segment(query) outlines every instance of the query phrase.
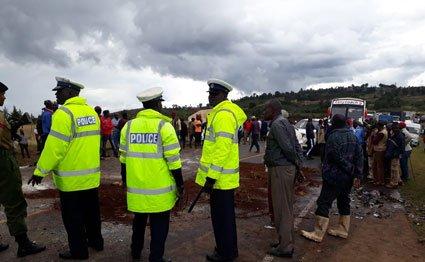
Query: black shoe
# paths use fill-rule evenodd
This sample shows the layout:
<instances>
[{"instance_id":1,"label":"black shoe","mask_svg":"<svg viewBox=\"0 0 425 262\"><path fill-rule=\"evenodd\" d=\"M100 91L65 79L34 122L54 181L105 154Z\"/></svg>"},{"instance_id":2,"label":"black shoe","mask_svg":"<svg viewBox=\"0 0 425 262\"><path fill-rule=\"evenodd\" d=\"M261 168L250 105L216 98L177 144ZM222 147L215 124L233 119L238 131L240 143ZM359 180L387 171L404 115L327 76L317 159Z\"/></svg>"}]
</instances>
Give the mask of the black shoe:
<instances>
[{"instance_id":1,"label":"black shoe","mask_svg":"<svg viewBox=\"0 0 425 262\"><path fill-rule=\"evenodd\" d=\"M266 253L268 254L276 257L280 257L291 258L293 257L294 249L290 250L292 251L287 252L283 252L279 251L276 247L274 247L270 249L271 250Z\"/></svg>"},{"instance_id":2,"label":"black shoe","mask_svg":"<svg viewBox=\"0 0 425 262\"><path fill-rule=\"evenodd\" d=\"M0 252L7 250L9 247L9 245L7 244L1 244L0 242Z\"/></svg>"},{"instance_id":3,"label":"black shoe","mask_svg":"<svg viewBox=\"0 0 425 262\"><path fill-rule=\"evenodd\" d=\"M224 257L220 255L216 252L212 253L214 254L206 255L206 257L207 261L222 262L231 262L235 260L236 259L236 255L235 257Z\"/></svg>"},{"instance_id":4,"label":"black shoe","mask_svg":"<svg viewBox=\"0 0 425 262\"><path fill-rule=\"evenodd\" d=\"M88 255L83 256L83 255L78 256L74 255L72 255L70 251L67 251L59 253L59 257L62 259L69 260L83 260L88 259Z\"/></svg>"},{"instance_id":5,"label":"black shoe","mask_svg":"<svg viewBox=\"0 0 425 262\"><path fill-rule=\"evenodd\" d=\"M277 248L278 247L280 243L278 242L272 242L269 244L270 248Z\"/></svg>"},{"instance_id":6,"label":"black shoe","mask_svg":"<svg viewBox=\"0 0 425 262\"><path fill-rule=\"evenodd\" d=\"M88 242L88 247L92 248L97 251L99 252L104 250L104 246L103 241L100 243L92 243Z\"/></svg>"},{"instance_id":7,"label":"black shoe","mask_svg":"<svg viewBox=\"0 0 425 262\"><path fill-rule=\"evenodd\" d=\"M23 257L25 256L34 254L39 253L45 250L46 248L45 246L39 245L34 242L27 240L26 242L19 244L18 245L17 257Z\"/></svg>"}]
</instances>

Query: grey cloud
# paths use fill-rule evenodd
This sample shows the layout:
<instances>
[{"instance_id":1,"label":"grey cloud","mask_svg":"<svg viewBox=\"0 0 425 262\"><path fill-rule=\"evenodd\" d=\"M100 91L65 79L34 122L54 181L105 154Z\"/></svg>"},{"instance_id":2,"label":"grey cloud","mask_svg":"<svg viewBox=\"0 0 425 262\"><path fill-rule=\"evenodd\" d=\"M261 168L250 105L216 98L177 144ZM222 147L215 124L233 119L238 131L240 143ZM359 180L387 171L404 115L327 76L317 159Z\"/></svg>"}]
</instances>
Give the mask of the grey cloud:
<instances>
[{"instance_id":1,"label":"grey cloud","mask_svg":"<svg viewBox=\"0 0 425 262\"><path fill-rule=\"evenodd\" d=\"M387 36L377 30L379 23L385 23L385 18L377 17L379 5L360 2L347 7L347 11L341 12L342 8L328 2L324 8L331 10L329 14L319 12L315 7L300 3L302 11L296 10L307 17L300 17L296 14L277 12L277 16L287 16L275 23L265 23L274 19L273 14L264 14L250 6L258 1L129 1L107 0L101 2L93 0L83 1L10 1L0 0L0 54L17 63L49 63L63 67L74 67L74 63L67 53L55 47L63 41L77 42L95 32L97 44L104 45L111 38L124 47L126 55L123 61L116 61L117 65L139 69L148 67L161 74L203 80L213 76L225 79L245 91L295 90L316 83L349 81L358 75L364 75L371 71L394 67L416 68L398 76L402 82L418 72L417 68L424 66L425 54L420 48L415 53L389 48L387 53L379 51L375 44L395 40ZM89 46L79 51L76 63L88 61L101 65L105 62L103 51L93 50ZM409 22L421 24L421 17L413 15ZM256 20L266 21L263 25Z\"/></svg>"}]
</instances>

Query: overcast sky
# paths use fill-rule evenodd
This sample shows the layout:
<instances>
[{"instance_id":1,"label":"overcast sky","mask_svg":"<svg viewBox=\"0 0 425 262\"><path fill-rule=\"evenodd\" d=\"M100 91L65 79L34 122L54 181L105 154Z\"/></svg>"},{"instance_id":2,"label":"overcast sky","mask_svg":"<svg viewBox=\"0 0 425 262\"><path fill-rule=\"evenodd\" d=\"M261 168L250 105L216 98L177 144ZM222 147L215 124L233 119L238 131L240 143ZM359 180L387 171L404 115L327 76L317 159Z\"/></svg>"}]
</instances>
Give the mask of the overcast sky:
<instances>
[{"instance_id":1,"label":"overcast sky","mask_svg":"<svg viewBox=\"0 0 425 262\"><path fill-rule=\"evenodd\" d=\"M389 0L375 1L325 1L294 1L205 1L199 0L187 1L61 0L16 1L0 0L0 81L9 86L7 94L6 107L16 105L25 111L39 113L44 99L54 99L55 76L67 77L86 86L81 95L87 98L91 105L99 105L105 109L116 110L141 107L135 96L142 90L154 86L164 86L166 105L195 105L207 102L206 81L210 77L220 78L232 84L237 88L231 97L239 97L245 94L326 87L330 86L368 83L373 86L382 83L396 83L400 85L425 85L425 1L393 1Z\"/></svg>"}]
</instances>

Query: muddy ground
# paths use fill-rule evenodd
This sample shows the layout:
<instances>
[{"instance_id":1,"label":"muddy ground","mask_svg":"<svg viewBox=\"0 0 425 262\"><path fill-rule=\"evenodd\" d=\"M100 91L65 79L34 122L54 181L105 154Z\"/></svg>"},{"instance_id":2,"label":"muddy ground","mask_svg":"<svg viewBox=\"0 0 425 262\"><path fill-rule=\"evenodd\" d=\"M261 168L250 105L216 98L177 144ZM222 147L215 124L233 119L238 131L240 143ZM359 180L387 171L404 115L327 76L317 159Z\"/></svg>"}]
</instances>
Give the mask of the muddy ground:
<instances>
[{"instance_id":1,"label":"muddy ground","mask_svg":"<svg viewBox=\"0 0 425 262\"><path fill-rule=\"evenodd\" d=\"M397 192L367 186L362 190L352 193L352 205L353 211L350 237L346 240L328 236L319 244L305 240L297 234L295 255L292 261L425 261L425 246L419 242L406 217L403 200L398 197ZM261 161L262 154L257 155L248 151L246 146L241 146L241 186L236 192L236 197L239 255L238 261L284 261L285 259L274 258L266 255L269 242L274 241L277 236L273 229L263 227L270 224L267 203L267 176ZM186 191L186 195L181 204L181 208L173 211L165 255L176 261L205 261L205 255L214 249L214 241L209 215L208 196L203 196L191 214L187 214L187 208L200 188L193 181L199 159L200 150L184 149L182 154ZM107 158L102 163L102 184L99 190L102 218L102 232L105 239L105 252L91 252L90 261L130 261L129 253L132 214L126 212L125 197L125 190L120 186L119 163L116 158ZM29 205L28 214L29 235L35 240L47 244L47 250L43 253L21 260L28 261L58 261L57 252L67 248L66 234L62 224L56 191L47 178L43 184L35 188L24 185L23 188ZM296 229L313 228L315 201L320 191L320 176L318 160L308 161L309 168L305 170L308 180L296 187L295 222ZM16 246L8 235L4 214L0 213L0 233L11 246L8 250L0 254L0 261L16 260ZM27 181L33 171L33 167L22 168L23 181ZM331 224L336 224L338 216L335 207L331 213ZM148 254L149 238L147 233L143 255L146 260Z\"/></svg>"}]
</instances>

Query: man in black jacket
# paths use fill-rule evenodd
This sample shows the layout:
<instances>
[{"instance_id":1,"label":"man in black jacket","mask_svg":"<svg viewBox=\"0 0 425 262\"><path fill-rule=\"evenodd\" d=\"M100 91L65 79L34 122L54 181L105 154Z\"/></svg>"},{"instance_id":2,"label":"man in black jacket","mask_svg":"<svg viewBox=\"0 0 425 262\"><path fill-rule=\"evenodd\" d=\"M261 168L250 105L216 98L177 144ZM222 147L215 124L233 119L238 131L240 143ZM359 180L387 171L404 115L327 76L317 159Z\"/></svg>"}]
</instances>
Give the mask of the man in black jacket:
<instances>
[{"instance_id":1,"label":"man in black jacket","mask_svg":"<svg viewBox=\"0 0 425 262\"><path fill-rule=\"evenodd\" d=\"M337 205L340 217L338 228L328 230L329 235L347 238L350 224L350 199L349 195L353 184L358 189L361 180L363 167L363 158L362 149L353 133L346 126L346 120L344 116L340 115L335 115L332 119L332 129L328 136L325 149L325 157L322 169L322 173L323 183L320 195L317 201L316 218L314 231L310 232L302 230L301 233L304 237L317 242L321 242L328 227L329 221L329 211L334 200L337 199Z\"/></svg>"},{"instance_id":2,"label":"man in black jacket","mask_svg":"<svg viewBox=\"0 0 425 262\"><path fill-rule=\"evenodd\" d=\"M312 120L310 117L306 125L306 130L307 146L306 157L311 160L311 156L314 145L315 135L315 131L314 133L315 128L312 122Z\"/></svg>"}]
</instances>

